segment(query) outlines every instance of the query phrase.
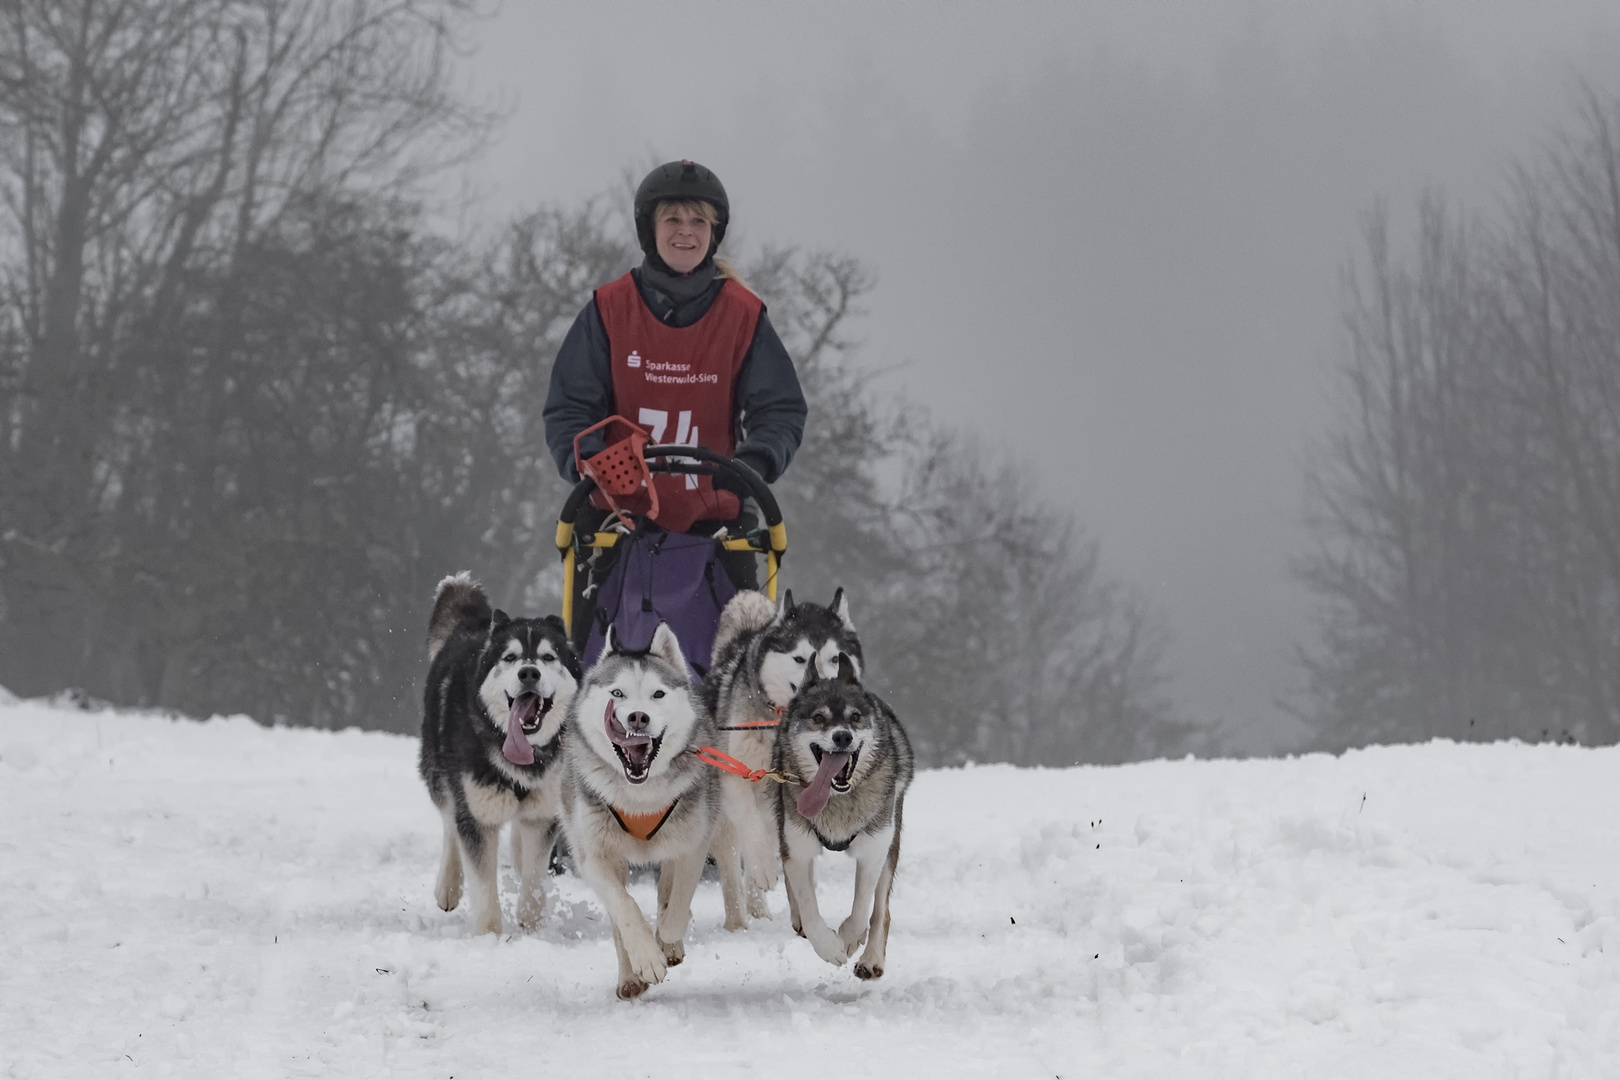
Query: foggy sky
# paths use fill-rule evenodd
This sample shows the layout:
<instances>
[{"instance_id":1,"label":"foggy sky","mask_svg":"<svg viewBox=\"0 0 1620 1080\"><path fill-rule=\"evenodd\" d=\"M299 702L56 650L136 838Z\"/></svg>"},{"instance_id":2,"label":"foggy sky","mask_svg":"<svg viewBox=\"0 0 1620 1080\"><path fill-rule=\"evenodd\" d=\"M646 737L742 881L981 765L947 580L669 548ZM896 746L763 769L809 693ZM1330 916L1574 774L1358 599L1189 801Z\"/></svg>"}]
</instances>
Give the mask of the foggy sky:
<instances>
[{"instance_id":1,"label":"foggy sky","mask_svg":"<svg viewBox=\"0 0 1620 1080\"><path fill-rule=\"evenodd\" d=\"M1175 699L1184 711L1262 747L1286 728L1273 700L1291 690L1293 646L1308 639L1308 598L1286 569L1307 540L1299 525L1302 459L1329 416L1330 364L1340 349L1338 273L1354 253L1359 218L1378 195L1405 212L1427 185L1487 212L1505 186L1503 170L1570 114L1578 75L1612 91L1620 53L1620 3L1294 3L926 4L508 3L496 18L476 28L463 69L472 95L507 106L510 115L467 175L481 220L617 189L624 170L687 156L716 169L733 201L728 250L774 241L842 249L878 271L859 362L895 370L886 384L1029 462L1055 503L1072 510L1102 543L1106 568L1144 590L1169 619Z\"/></svg>"}]
</instances>

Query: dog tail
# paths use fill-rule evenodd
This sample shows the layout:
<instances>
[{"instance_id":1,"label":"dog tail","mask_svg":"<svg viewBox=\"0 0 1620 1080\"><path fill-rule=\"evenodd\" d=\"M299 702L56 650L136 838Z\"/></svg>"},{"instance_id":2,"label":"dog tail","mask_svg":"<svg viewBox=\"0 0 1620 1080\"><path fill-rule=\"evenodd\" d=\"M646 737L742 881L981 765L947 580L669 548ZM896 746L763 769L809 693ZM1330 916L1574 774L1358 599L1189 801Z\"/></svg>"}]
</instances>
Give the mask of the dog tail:
<instances>
[{"instance_id":1,"label":"dog tail","mask_svg":"<svg viewBox=\"0 0 1620 1080\"><path fill-rule=\"evenodd\" d=\"M760 629L769 624L776 616L776 607L763 593L756 591L743 591L736 594L728 603L721 613L713 646L713 654L717 656L731 642L743 634Z\"/></svg>"},{"instance_id":2,"label":"dog tail","mask_svg":"<svg viewBox=\"0 0 1620 1080\"><path fill-rule=\"evenodd\" d=\"M428 657L431 662L456 630L465 627L480 627L492 621L493 613L487 597L482 588L467 571L445 577L437 586L435 602L428 629Z\"/></svg>"}]
</instances>

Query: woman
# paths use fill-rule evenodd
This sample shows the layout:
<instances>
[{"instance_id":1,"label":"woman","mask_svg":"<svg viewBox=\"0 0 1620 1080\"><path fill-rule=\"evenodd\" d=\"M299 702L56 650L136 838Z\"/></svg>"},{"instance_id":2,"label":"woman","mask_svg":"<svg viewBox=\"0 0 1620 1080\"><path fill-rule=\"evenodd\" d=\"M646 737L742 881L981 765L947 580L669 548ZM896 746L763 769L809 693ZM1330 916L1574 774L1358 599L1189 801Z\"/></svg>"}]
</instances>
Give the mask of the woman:
<instances>
[{"instance_id":1,"label":"woman","mask_svg":"<svg viewBox=\"0 0 1620 1080\"><path fill-rule=\"evenodd\" d=\"M544 412L547 444L564 479L577 483L574 437L610 415L620 415L650 430L655 442L694 443L745 462L771 484L785 471L800 443L807 410L794 367L761 302L717 253L729 221L729 199L713 172L691 161L676 161L655 168L639 185L634 200L634 223L645 258L641 265L596 291L567 334L556 358ZM753 524L738 495L706 476L662 479L658 524L671 531L710 537L723 526L740 533ZM757 566L751 553L723 553L720 560L738 588L757 588ZM580 452L586 458L604 448L598 432L581 441ZM590 577L601 581L607 569L599 560ZM579 528L588 532L596 523L582 520Z\"/></svg>"}]
</instances>

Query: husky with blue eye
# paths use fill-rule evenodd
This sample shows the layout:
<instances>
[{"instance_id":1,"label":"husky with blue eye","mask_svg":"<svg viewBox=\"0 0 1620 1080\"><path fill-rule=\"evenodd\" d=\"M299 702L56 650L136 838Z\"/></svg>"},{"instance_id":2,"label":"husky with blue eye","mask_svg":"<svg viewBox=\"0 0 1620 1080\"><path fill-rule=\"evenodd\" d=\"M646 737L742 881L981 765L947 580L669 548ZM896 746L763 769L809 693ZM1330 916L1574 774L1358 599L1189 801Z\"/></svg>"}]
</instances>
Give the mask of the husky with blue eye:
<instances>
[{"instance_id":1,"label":"husky with blue eye","mask_svg":"<svg viewBox=\"0 0 1620 1080\"><path fill-rule=\"evenodd\" d=\"M617 996L632 999L665 978L667 968L684 960L684 937L691 918L691 902L709 851L719 814L719 772L695 756L697 748L714 743L715 726L692 686L688 666L675 635L667 624L659 625L646 652L624 650L610 629L602 658L587 672L571 704L564 729L560 796L563 828L579 874L590 884L611 920L619 967ZM630 866L659 865L657 927L650 927L627 887Z\"/></svg>"},{"instance_id":2,"label":"husky with blue eye","mask_svg":"<svg viewBox=\"0 0 1620 1080\"><path fill-rule=\"evenodd\" d=\"M466 880L475 933L501 933L502 925L496 874L499 829L512 824L512 857L521 882L516 915L521 929L532 930L542 917L548 858L558 831L559 730L582 671L559 618L514 618L492 608L482 588L464 572L441 580L429 624L428 653L431 663L424 698L419 771L444 822L444 846L435 889L436 902L446 912L458 906Z\"/></svg>"},{"instance_id":3,"label":"husky with blue eye","mask_svg":"<svg viewBox=\"0 0 1620 1080\"><path fill-rule=\"evenodd\" d=\"M841 656L834 679L822 678L812 667L786 711L773 751L773 767L802 779L804 787L777 786L774 805L785 882L794 917L794 929L806 936L821 959L840 967L866 942L853 973L865 980L883 975L890 922L889 901L900 848L903 800L915 772L911 743L893 712L880 698L864 689L852 661ZM822 850L850 853L857 860L852 910L835 932L822 920L814 883L814 862Z\"/></svg>"}]
</instances>

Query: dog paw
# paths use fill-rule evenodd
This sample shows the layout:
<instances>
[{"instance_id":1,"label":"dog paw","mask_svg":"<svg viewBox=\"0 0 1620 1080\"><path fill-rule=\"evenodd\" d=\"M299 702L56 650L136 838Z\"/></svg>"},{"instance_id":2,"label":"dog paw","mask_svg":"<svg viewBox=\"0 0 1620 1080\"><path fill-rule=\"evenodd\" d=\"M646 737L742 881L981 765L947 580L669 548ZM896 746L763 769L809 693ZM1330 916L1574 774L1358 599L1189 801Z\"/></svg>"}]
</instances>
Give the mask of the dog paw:
<instances>
[{"instance_id":1,"label":"dog paw","mask_svg":"<svg viewBox=\"0 0 1620 1080\"><path fill-rule=\"evenodd\" d=\"M729 932L734 932L745 930L748 925L748 920L740 916L728 916L723 923L723 929Z\"/></svg>"},{"instance_id":2,"label":"dog paw","mask_svg":"<svg viewBox=\"0 0 1620 1080\"><path fill-rule=\"evenodd\" d=\"M747 906L748 916L753 919L762 919L767 920L772 918L766 897L763 891L749 889L747 895Z\"/></svg>"},{"instance_id":3,"label":"dog paw","mask_svg":"<svg viewBox=\"0 0 1620 1080\"><path fill-rule=\"evenodd\" d=\"M502 931L502 922L500 913L498 909L491 914L486 913L475 919L473 929L474 935L491 934L500 935Z\"/></svg>"},{"instance_id":4,"label":"dog paw","mask_svg":"<svg viewBox=\"0 0 1620 1080\"><path fill-rule=\"evenodd\" d=\"M520 928L525 932L533 932L538 928L542 920L544 908L544 900L531 895L525 897L520 901L517 912L517 918Z\"/></svg>"},{"instance_id":5,"label":"dog paw","mask_svg":"<svg viewBox=\"0 0 1620 1080\"><path fill-rule=\"evenodd\" d=\"M852 955L865 941L869 927L868 923L851 916L844 921L839 928L838 935L840 939L844 944L848 955Z\"/></svg>"},{"instance_id":6,"label":"dog paw","mask_svg":"<svg viewBox=\"0 0 1620 1080\"><path fill-rule=\"evenodd\" d=\"M435 900L440 909L447 912L454 910L459 904L461 896L461 886L459 881L441 881L437 885L435 891Z\"/></svg>"},{"instance_id":7,"label":"dog paw","mask_svg":"<svg viewBox=\"0 0 1620 1080\"><path fill-rule=\"evenodd\" d=\"M685 957L684 941L660 942L667 967L674 967L682 963Z\"/></svg>"},{"instance_id":8,"label":"dog paw","mask_svg":"<svg viewBox=\"0 0 1620 1080\"><path fill-rule=\"evenodd\" d=\"M856 976L863 980L869 980L879 978L884 974L884 968L879 964L869 964L863 961L856 964L853 971Z\"/></svg>"},{"instance_id":9,"label":"dog paw","mask_svg":"<svg viewBox=\"0 0 1620 1080\"><path fill-rule=\"evenodd\" d=\"M621 1000L628 1000L638 997L648 989L648 984L638 979L631 978L620 982L616 989L616 996Z\"/></svg>"},{"instance_id":10,"label":"dog paw","mask_svg":"<svg viewBox=\"0 0 1620 1080\"><path fill-rule=\"evenodd\" d=\"M638 936L625 935L625 951L629 967L634 977L649 985L662 982L668 967L663 949L649 931Z\"/></svg>"},{"instance_id":11,"label":"dog paw","mask_svg":"<svg viewBox=\"0 0 1620 1080\"><path fill-rule=\"evenodd\" d=\"M849 952L843 941L829 929L823 927L818 931L811 932L807 935L819 958L835 966L842 966L848 958Z\"/></svg>"},{"instance_id":12,"label":"dog paw","mask_svg":"<svg viewBox=\"0 0 1620 1080\"><path fill-rule=\"evenodd\" d=\"M760 857L746 860L745 883L751 899L754 895L771 892L777 885L776 861L773 856L767 863Z\"/></svg>"}]
</instances>

